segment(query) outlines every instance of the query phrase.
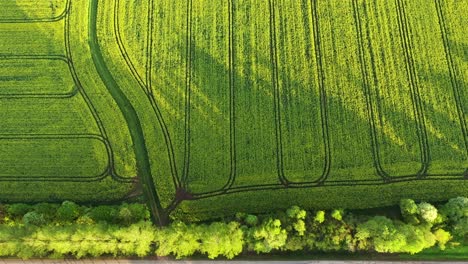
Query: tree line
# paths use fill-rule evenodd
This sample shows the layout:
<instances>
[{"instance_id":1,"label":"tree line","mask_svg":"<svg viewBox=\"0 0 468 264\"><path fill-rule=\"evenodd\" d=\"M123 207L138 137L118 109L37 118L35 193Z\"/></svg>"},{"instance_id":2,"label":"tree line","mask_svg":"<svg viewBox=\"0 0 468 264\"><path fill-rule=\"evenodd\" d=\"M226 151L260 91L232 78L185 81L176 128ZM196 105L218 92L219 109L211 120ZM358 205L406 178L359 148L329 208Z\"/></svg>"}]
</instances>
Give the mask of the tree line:
<instances>
[{"instance_id":1,"label":"tree line","mask_svg":"<svg viewBox=\"0 0 468 264\"><path fill-rule=\"evenodd\" d=\"M443 251L447 246L454 247L468 242L468 197L457 197L437 206L424 202L417 203L410 199L402 199L397 214L379 213L372 214L360 211L330 210L305 210L295 206L287 210L258 215L242 213L218 221L195 223L186 223L179 221L174 221L166 227L157 227L151 224L149 210L142 204L101 205L93 207L81 206L69 201L58 204L41 203L34 205L20 204L0 205L0 257L17 257L25 259L38 257L57 258L73 257L77 258L107 256L123 257L128 256L173 256L179 259L202 253L211 259L221 257L231 259L242 254L302 251L306 253L323 252L359 252L404 253L416 254L427 248L437 247Z\"/></svg>"}]
</instances>

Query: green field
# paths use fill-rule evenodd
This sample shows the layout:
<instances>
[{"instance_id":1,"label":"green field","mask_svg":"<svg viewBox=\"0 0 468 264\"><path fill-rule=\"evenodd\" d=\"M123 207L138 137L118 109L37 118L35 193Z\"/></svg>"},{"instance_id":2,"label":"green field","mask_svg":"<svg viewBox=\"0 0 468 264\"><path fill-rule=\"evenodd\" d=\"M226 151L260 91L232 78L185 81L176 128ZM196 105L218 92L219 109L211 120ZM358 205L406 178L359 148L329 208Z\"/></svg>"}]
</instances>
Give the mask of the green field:
<instances>
[{"instance_id":1,"label":"green field","mask_svg":"<svg viewBox=\"0 0 468 264\"><path fill-rule=\"evenodd\" d=\"M433 201L468 194L468 16L468 0L351 0L339 1L311 0L194 0L180 1L158 0L95 0L80 2L73 0L49 0L34 9L32 0L1 3L0 26L0 150L0 201L35 201L68 199L95 203L121 200L142 193L161 220L170 215L193 219L202 219L241 211L264 212L296 204L308 208L365 208L394 204L404 197Z\"/></svg>"}]
</instances>

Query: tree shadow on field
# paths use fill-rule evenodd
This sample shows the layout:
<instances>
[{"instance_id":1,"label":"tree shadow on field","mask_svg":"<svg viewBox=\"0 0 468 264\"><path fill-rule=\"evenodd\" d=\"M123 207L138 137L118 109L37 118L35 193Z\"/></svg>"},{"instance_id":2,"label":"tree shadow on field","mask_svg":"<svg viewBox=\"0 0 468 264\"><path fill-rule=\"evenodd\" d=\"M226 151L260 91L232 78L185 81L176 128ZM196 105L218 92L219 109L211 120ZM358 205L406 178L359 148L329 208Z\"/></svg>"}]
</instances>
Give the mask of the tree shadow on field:
<instances>
[{"instance_id":1,"label":"tree shadow on field","mask_svg":"<svg viewBox=\"0 0 468 264\"><path fill-rule=\"evenodd\" d=\"M364 160L372 155L371 142L369 128L369 121L351 109L341 98L328 94L327 101L328 111L336 113L349 123L346 127L357 128L365 128L365 135L357 135L366 138L368 144L366 153L353 153L352 144L347 144L344 139L356 137L356 130L340 131L338 136L335 131L330 131L332 152L342 153L348 153L349 159L344 161L340 161L333 157L336 168L342 168L369 164L359 164L359 159ZM217 59L207 51L193 44L192 49L192 58L200 62L207 67L193 69L194 85L198 87L208 87L221 90L216 92L221 95L229 93L229 88L224 77L229 74L229 68ZM229 99L227 96L209 96L202 92L202 88L192 94L192 106L191 111L196 112L195 116L203 116L205 121L215 124L226 123L229 119L229 112L225 111L217 112L212 109L225 109ZM260 86L272 88L268 91L260 89L266 99L271 102L271 106L264 106L273 109L274 103L272 95L273 87L270 80L261 79L255 80L249 79L249 76L241 76L238 71L234 71L233 76L235 84L247 84L255 82ZM290 87L306 90L304 83L289 76L286 71L279 71L279 78ZM387 121L392 126L392 120L412 120L406 113L394 109L390 110L386 109L385 116L392 116L391 120ZM431 112L432 117L445 121L448 117L447 113L441 112L425 102L424 107ZM216 160L221 156L225 158L228 153L226 149L218 149L212 148L209 156L204 157ZM295 97L299 104L305 104L309 101L320 103L320 99L316 94L310 93L310 97ZM218 175L217 171L227 171L222 169L227 163L219 161L217 168L213 171L201 169L205 172L198 175ZM226 182L228 175L224 175L216 179L210 179L211 186L221 186ZM188 180L189 184L199 185L201 180L206 185L206 178L189 175ZM205 134L214 133L218 135L214 138L226 137L226 127L221 127L217 130L210 130ZM192 160L195 171L206 165L207 160ZM251 124L256 126L269 127L274 120L263 119L261 123ZM237 133L247 133L251 127L244 122L244 126L237 126L235 131L243 131ZM355 76L353 86L364 87L360 76ZM329 179L349 179L348 175L334 175L333 170ZM281 87L280 94L282 101L287 97L287 87ZM376 131L388 142L392 142L391 138L382 131ZM446 144L456 144L455 138L445 137ZM176 80L178 87L185 87L185 83L181 78ZM235 85L234 90L248 88L244 85ZM249 110L236 108L236 115ZM448 78L448 76L437 76L431 79L435 81L441 78ZM437 131L428 131L435 138ZM180 49L180 54L185 54L186 49ZM263 65L263 67L270 69L272 65ZM442 83L434 83L438 88ZM305 130L300 133L308 133L311 131ZM377 179L375 175L369 176L373 179ZM334 123L333 127L337 128L338 123ZM443 133L450 132L446 128ZM265 57L263 61L269 61ZM391 161L387 161L390 167ZM341 160L347 157L340 157ZM168 72L167 76L172 76ZM417 138L416 131L414 137ZM419 154L414 156L419 158ZM240 182L243 184L248 182Z\"/></svg>"},{"instance_id":2,"label":"tree shadow on field","mask_svg":"<svg viewBox=\"0 0 468 264\"><path fill-rule=\"evenodd\" d=\"M461 59L463 62L468 63L468 42L459 42L452 40L449 37L449 41L451 50L450 50L452 54Z\"/></svg>"}]
</instances>

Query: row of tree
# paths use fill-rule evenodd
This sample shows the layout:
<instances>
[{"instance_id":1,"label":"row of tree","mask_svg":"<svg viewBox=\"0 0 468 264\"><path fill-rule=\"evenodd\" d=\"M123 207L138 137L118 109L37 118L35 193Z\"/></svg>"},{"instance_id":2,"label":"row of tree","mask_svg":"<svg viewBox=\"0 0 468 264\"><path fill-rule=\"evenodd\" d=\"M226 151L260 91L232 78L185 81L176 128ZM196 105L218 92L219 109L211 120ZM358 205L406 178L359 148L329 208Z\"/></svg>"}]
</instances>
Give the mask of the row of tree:
<instances>
[{"instance_id":1,"label":"row of tree","mask_svg":"<svg viewBox=\"0 0 468 264\"><path fill-rule=\"evenodd\" d=\"M210 258L225 257L230 259L244 252L269 253L273 251L282 251L331 252L335 251L397 253L417 253L427 248L437 246L443 250L447 245L454 246L468 242L468 198L457 197L437 207L425 202L419 203L406 199L400 202L401 217L390 217L382 215L369 215L341 210L323 211L307 211L295 206L283 212L277 212L266 215L253 215L241 213L225 221L206 223L192 223L174 222L167 227L156 228L148 220L147 209L140 205L128 205L101 207L81 207L70 202L55 206L53 210L44 205L29 206L27 210L17 205L0 207L0 219L4 222L0 226L0 256L11 256L24 258L39 257L94 257L106 255L119 256L172 256L183 258L198 254L204 254ZM38 222L35 217L45 218ZM110 214L119 219L110 219Z\"/></svg>"}]
</instances>

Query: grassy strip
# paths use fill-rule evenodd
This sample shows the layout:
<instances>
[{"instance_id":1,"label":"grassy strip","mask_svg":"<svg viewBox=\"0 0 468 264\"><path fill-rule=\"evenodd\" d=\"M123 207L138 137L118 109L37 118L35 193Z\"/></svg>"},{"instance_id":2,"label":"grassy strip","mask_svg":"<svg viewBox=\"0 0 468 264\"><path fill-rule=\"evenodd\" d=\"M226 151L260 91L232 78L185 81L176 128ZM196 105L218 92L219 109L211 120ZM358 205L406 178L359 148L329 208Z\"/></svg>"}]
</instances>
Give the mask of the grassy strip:
<instances>
[{"instance_id":1,"label":"grassy strip","mask_svg":"<svg viewBox=\"0 0 468 264\"><path fill-rule=\"evenodd\" d=\"M440 250L439 248L433 248L427 249L420 253L416 255L412 255L404 254L399 255L399 258L405 260L439 260L439 261L443 260L447 261L454 260L468 260L468 245L460 245L462 246L448 248L444 250Z\"/></svg>"},{"instance_id":2,"label":"grassy strip","mask_svg":"<svg viewBox=\"0 0 468 264\"><path fill-rule=\"evenodd\" d=\"M149 160L142 129L138 115L128 99L122 91L106 66L98 41L96 26L98 2L97 0L93 0L90 6L89 15L89 44L91 51L93 61L100 76L112 96L118 105L128 125L132 139L135 153L137 157L137 161L138 175L142 178L144 191L152 212L155 221L159 224L165 224L166 222L162 208L160 204L156 190L153 184Z\"/></svg>"}]
</instances>

